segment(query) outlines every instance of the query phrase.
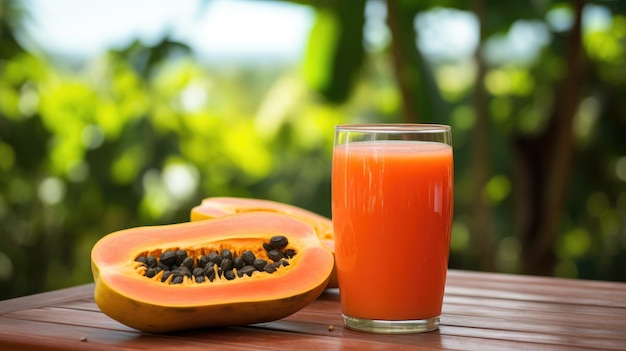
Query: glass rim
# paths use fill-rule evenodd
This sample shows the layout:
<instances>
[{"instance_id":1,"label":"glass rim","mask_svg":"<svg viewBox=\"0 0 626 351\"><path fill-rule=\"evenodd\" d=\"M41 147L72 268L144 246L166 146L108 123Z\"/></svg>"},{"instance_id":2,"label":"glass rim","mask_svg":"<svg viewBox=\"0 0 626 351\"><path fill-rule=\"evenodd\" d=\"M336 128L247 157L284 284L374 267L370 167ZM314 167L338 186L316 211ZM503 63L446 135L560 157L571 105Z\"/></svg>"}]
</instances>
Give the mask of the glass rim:
<instances>
[{"instance_id":1,"label":"glass rim","mask_svg":"<svg viewBox=\"0 0 626 351\"><path fill-rule=\"evenodd\" d=\"M369 124L340 124L335 126L335 131L348 132L377 133L432 133L449 132L452 128L448 125L440 124L418 123L373 123Z\"/></svg>"}]
</instances>

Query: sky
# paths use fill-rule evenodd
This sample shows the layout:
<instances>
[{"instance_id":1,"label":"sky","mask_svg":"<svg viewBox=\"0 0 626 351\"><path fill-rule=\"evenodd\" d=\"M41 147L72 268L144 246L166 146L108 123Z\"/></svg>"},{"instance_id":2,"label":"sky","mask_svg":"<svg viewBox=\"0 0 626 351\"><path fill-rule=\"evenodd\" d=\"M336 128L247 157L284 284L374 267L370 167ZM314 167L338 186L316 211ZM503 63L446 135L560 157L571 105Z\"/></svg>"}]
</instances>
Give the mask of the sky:
<instances>
[{"instance_id":1,"label":"sky","mask_svg":"<svg viewBox=\"0 0 626 351\"><path fill-rule=\"evenodd\" d=\"M147 45L156 43L168 33L172 39L188 44L202 59L264 58L299 61L304 53L310 31L315 19L315 11L308 6L276 1L240 0L24 0L32 19L25 22L27 35L35 45L48 53L82 59L97 56L109 48L125 48L130 41L138 38ZM416 43L430 60L470 57L478 45L478 23L474 15L465 11L441 8L436 8L416 17L415 26L419 34ZM566 30L571 24L571 13L559 9L549 12L545 22L539 20L515 22L506 35L497 36L485 43L485 54L494 63L517 61L532 61L543 47L550 42L550 27L556 31ZM366 11L365 42L377 40L379 45L389 40L384 23L386 8L382 1L370 0ZM607 23L611 16L605 8L590 5L585 13L586 26L597 27Z\"/></svg>"},{"instance_id":2,"label":"sky","mask_svg":"<svg viewBox=\"0 0 626 351\"><path fill-rule=\"evenodd\" d=\"M224 0L129 0L24 0L32 19L26 22L26 33L36 45L47 52L84 58L97 55L107 49L125 47L133 38L139 38L146 44L157 43L168 31L172 37L188 44L204 57L222 57L247 55L276 56L296 59L302 55L314 17L313 9L305 6L266 1Z\"/></svg>"},{"instance_id":3,"label":"sky","mask_svg":"<svg viewBox=\"0 0 626 351\"><path fill-rule=\"evenodd\" d=\"M246 57L265 57L298 60L302 57L315 16L314 10L307 6L275 1L243 0L66 0L24 0L33 18L26 25L28 36L45 52L82 58L96 56L109 48L123 48L134 38L139 38L146 44L156 43L169 32L173 39L189 44L203 58ZM426 51L443 55L467 54L472 51L477 42L476 24L471 15L457 11L441 11L426 15L437 23L434 41L420 39L420 43ZM367 16L371 21L366 22L366 39L381 44L389 39L384 26L386 9L383 2L373 0L368 5Z\"/></svg>"}]
</instances>

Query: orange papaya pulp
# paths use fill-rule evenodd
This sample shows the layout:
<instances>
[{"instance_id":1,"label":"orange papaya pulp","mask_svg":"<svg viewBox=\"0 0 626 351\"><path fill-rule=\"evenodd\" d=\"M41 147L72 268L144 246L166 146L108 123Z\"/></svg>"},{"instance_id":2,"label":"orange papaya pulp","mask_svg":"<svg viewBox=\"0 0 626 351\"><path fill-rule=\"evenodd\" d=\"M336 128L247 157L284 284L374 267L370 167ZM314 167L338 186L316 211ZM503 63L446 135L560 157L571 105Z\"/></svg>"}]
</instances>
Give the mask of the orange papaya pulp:
<instances>
[{"instance_id":1,"label":"orange papaya pulp","mask_svg":"<svg viewBox=\"0 0 626 351\"><path fill-rule=\"evenodd\" d=\"M231 214L247 212L275 212L284 214L295 217L308 223L314 227L318 237L324 247L328 248L334 255L334 238L333 225L330 219L308 210L295 206L279 202L269 200L250 198L228 197L210 197L203 200L201 204L195 207L191 211L191 221L195 221L208 219L212 219ZM338 288L338 283L336 269L334 267L327 288Z\"/></svg>"},{"instance_id":2,"label":"orange papaya pulp","mask_svg":"<svg viewBox=\"0 0 626 351\"><path fill-rule=\"evenodd\" d=\"M91 262L95 285L94 299L103 313L126 325L147 332L164 332L205 327L244 325L281 319L299 310L317 298L325 288L334 264L332 253L322 246L313 227L298 219L278 213L255 212L224 216L214 220L127 229L107 235L98 241L92 249ZM160 280L160 274L151 279L144 275L145 268L135 261L138 257L149 253L157 256L166 250L183 250L195 260L209 251L228 249L236 253L246 250L255 250L260 256L264 250L257 249L276 235L288 237L288 247L296 253L289 261L289 265L278 269L273 273L258 272L232 280L218 278L211 282L207 281L200 283L187 279L181 284L169 284Z\"/></svg>"}]
</instances>

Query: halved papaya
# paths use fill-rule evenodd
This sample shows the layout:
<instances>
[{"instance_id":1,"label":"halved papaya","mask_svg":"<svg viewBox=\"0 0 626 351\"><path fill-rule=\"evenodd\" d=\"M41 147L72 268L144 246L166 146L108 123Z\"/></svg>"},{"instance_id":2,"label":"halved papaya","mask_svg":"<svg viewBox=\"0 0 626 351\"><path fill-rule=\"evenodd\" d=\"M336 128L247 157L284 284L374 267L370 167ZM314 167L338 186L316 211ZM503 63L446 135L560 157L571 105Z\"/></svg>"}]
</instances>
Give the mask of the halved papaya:
<instances>
[{"instance_id":1,"label":"halved papaya","mask_svg":"<svg viewBox=\"0 0 626 351\"><path fill-rule=\"evenodd\" d=\"M94 299L103 313L126 325L147 332L164 332L205 327L245 325L281 319L299 310L317 298L325 288L334 264L333 256L320 242L313 227L298 219L278 213L255 212L231 215L208 221L189 222L160 226L132 228L109 234L98 241L92 249L91 262L95 285ZM258 261L266 261L266 268L244 273L244 268L226 270L222 265L206 261L208 256L223 255L226 251L233 262L249 253ZM180 273L188 269L194 274ZM173 253L182 255L172 258Z\"/></svg>"},{"instance_id":2,"label":"halved papaya","mask_svg":"<svg viewBox=\"0 0 626 351\"><path fill-rule=\"evenodd\" d=\"M203 200L201 204L195 207L191 211L191 221L217 218L223 216L237 213L262 211L267 212L275 212L284 214L295 217L308 223L314 227L318 237L324 247L328 248L334 255L334 234L332 222L330 219L308 210L295 206L279 202L269 200L250 198L228 197L211 197ZM337 288L338 284L336 268L334 268L329 281L327 288Z\"/></svg>"}]
</instances>

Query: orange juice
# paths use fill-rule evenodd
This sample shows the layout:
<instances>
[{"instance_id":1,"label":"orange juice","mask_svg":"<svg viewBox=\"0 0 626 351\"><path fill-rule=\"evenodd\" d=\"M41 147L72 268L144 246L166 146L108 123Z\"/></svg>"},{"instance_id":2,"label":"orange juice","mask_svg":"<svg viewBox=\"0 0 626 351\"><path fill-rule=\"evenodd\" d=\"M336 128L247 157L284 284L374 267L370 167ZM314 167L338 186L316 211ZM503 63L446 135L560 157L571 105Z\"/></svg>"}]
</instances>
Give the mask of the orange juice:
<instances>
[{"instance_id":1,"label":"orange juice","mask_svg":"<svg viewBox=\"0 0 626 351\"><path fill-rule=\"evenodd\" d=\"M350 317L381 320L414 320L438 317L441 311L448 262L453 206L453 154L451 146L445 143L415 141L386 140L382 141L359 141L335 146L333 153L332 198L332 208L336 247L336 261L343 314Z\"/></svg>"}]
</instances>

